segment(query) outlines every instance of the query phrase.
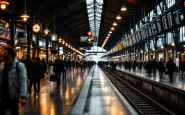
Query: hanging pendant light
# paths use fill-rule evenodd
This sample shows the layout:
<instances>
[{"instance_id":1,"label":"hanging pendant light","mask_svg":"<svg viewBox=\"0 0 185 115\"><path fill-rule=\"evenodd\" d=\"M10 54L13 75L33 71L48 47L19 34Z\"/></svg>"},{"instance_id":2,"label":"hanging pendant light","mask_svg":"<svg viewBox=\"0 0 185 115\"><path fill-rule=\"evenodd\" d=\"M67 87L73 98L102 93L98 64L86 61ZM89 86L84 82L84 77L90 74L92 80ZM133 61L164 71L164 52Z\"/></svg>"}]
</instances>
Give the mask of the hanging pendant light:
<instances>
[{"instance_id":1,"label":"hanging pendant light","mask_svg":"<svg viewBox=\"0 0 185 115\"><path fill-rule=\"evenodd\" d=\"M123 5L121 9L121 11L126 11L127 9L125 5Z\"/></svg>"},{"instance_id":2,"label":"hanging pendant light","mask_svg":"<svg viewBox=\"0 0 185 115\"><path fill-rule=\"evenodd\" d=\"M112 26L111 30L115 30L114 26L113 28Z\"/></svg>"},{"instance_id":3,"label":"hanging pendant light","mask_svg":"<svg viewBox=\"0 0 185 115\"><path fill-rule=\"evenodd\" d=\"M22 18L25 23L30 17L27 13L26 9L22 15L21 14L21 18Z\"/></svg>"},{"instance_id":4,"label":"hanging pendant light","mask_svg":"<svg viewBox=\"0 0 185 115\"><path fill-rule=\"evenodd\" d=\"M10 4L7 0L0 0L0 7L3 11L4 10L8 7L6 6Z\"/></svg>"},{"instance_id":5,"label":"hanging pendant light","mask_svg":"<svg viewBox=\"0 0 185 115\"><path fill-rule=\"evenodd\" d=\"M48 35L50 31L49 30L47 26L46 27L43 32L44 32L45 35Z\"/></svg>"},{"instance_id":6,"label":"hanging pendant light","mask_svg":"<svg viewBox=\"0 0 185 115\"><path fill-rule=\"evenodd\" d=\"M60 36L58 40L60 44L62 41L62 37Z\"/></svg>"},{"instance_id":7,"label":"hanging pendant light","mask_svg":"<svg viewBox=\"0 0 185 115\"><path fill-rule=\"evenodd\" d=\"M123 18L118 14L116 18L117 20L121 20Z\"/></svg>"},{"instance_id":8,"label":"hanging pendant light","mask_svg":"<svg viewBox=\"0 0 185 115\"><path fill-rule=\"evenodd\" d=\"M26 21L31 17L27 14L26 7L26 0L25 1L25 11L24 12L21 16L21 18L22 18L24 22L28 22Z\"/></svg>"},{"instance_id":9,"label":"hanging pendant light","mask_svg":"<svg viewBox=\"0 0 185 115\"><path fill-rule=\"evenodd\" d=\"M117 23L115 22L114 21L113 26L117 26Z\"/></svg>"}]
</instances>

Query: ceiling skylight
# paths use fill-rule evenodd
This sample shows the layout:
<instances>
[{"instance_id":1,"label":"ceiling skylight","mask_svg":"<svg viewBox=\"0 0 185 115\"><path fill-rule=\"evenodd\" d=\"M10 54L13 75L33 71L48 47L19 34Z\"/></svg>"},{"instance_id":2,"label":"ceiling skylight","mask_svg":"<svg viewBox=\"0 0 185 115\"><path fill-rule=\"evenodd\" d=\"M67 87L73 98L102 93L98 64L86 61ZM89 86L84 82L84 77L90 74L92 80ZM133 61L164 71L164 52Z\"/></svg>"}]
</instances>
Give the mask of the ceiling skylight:
<instances>
[{"instance_id":1,"label":"ceiling skylight","mask_svg":"<svg viewBox=\"0 0 185 115\"><path fill-rule=\"evenodd\" d=\"M103 6L103 0L86 0L88 16L89 18L90 28L93 34L93 36L97 36L98 38L99 32L101 19Z\"/></svg>"}]
</instances>

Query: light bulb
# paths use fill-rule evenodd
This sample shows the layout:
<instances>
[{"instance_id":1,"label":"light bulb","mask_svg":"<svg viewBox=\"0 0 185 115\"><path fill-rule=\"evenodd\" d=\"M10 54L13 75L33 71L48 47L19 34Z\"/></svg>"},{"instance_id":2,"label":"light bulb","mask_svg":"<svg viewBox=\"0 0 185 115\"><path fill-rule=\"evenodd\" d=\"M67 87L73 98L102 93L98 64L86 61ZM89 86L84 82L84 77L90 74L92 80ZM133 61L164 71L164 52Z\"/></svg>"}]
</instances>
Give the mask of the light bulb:
<instances>
[{"instance_id":1,"label":"light bulb","mask_svg":"<svg viewBox=\"0 0 185 115\"><path fill-rule=\"evenodd\" d=\"M24 16L23 21L25 21L26 23L27 19L26 16L25 18Z\"/></svg>"},{"instance_id":2,"label":"light bulb","mask_svg":"<svg viewBox=\"0 0 185 115\"><path fill-rule=\"evenodd\" d=\"M115 22L114 21L113 26L117 26L117 23Z\"/></svg>"},{"instance_id":3,"label":"light bulb","mask_svg":"<svg viewBox=\"0 0 185 115\"><path fill-rule=\"evenodd\" d=\"M119 15L117 15L116 19L119 20L121 20L122 17Z\"/></svg>"},{"instance_id":4,"label":"light bulb","mask_svg":"<svg viewBox=\"0 0 185 115\"><path fill-rule=\"evenodd\" d=\"M1 9L4 10L6 9L6 5L5 4L1 4Z\"/></svg>"}]
</instances>

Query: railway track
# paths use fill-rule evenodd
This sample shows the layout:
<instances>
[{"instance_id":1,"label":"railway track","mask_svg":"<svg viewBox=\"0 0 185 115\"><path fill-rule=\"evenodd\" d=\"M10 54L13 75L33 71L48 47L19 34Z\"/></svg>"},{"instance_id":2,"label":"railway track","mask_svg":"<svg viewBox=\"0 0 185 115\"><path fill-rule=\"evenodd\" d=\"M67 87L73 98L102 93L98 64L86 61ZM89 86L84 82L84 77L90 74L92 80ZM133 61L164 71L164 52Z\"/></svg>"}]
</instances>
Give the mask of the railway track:
<instances>
[{"instance_id":1,"label":"railway track","mask_svg":"<svg viewBox=\"0 0 185 115\"><path fill-rule=\"evenodd\" d=\"M126 82L119 76L115 74L109 70L105 68L100 67L101 69L104 73L110 80L118 89L122 94L131 104L136 110L140 115L175 115L174 113L165 108L164 107L141 92Z\"/></svg>"}]
</instances>

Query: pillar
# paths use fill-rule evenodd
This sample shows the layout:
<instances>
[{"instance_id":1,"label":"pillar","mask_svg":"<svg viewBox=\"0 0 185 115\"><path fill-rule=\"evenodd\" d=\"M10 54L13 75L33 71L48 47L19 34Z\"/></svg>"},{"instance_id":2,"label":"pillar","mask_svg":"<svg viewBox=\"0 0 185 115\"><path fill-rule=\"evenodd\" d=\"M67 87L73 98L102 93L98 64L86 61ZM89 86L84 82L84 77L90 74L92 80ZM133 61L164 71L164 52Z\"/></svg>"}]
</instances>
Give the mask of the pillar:
<instances>
[{"instance_id":1,"label":"pillar","mask_svg":"<svg viewBox=\"0 0 185 115\"><path fill-rule=\"evenodd\" d=\"M10 21L10 45L11 47L15 47L15 41L14 43L16 31L16 23L12 21L11 23Z\"/></svg>"},{"instance_id":2,"label":"pillar","mask_svg":"<svg viewBox=\"0 0 185 115\"><path fill-rule=\"evenodd\" d=\"M46 63L48 63L48 38L46 36Z\"/></svg>"},{"instance_id":3,"label":"pillar","mask_svg":"<svg viewBox=\"0 0 185 115\"><path fill-rule=\"evenodd\" d=\"M32 39L32 32L30 28L31 27L27 27L27 54L30 54L31 47Z\"/></svg>"}]
</instances>

